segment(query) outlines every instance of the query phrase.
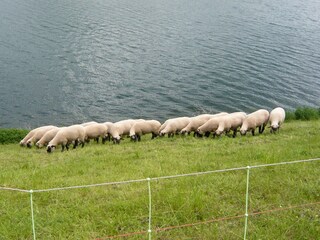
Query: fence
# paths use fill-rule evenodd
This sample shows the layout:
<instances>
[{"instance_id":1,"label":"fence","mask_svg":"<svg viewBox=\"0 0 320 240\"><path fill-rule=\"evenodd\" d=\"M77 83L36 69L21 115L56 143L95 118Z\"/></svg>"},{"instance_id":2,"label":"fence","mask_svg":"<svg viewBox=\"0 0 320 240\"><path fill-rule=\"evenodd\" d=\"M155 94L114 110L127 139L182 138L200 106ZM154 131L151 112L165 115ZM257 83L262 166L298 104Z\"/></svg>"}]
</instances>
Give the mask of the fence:
<instances>
[{"instance_id":1,"label":"fence","mask_svg":"<svg viewBox=\"0 0 320 240\"><path fill-rule=\"evenodd\" d=\"M315 159L299 160L295 161L266 164L251 166L224 169L211 171L190 173L191 174L184 174L158 177L142 179L123 181L115 182L110 182L95 184L76 186L62 187L46 189L27 190L23 189L6 187L0 187L0 190L15 191L27 193L30 195L30 211L32 231L32 235L34 240L36 239L35 219L34 215L33 202L33 194L36 193L58 191L74 189L87 188L102 186L119 185L142 182L146 182L148 187L149 200L148 229L144 231L134 232L113 236L104 237L99 239L109 239L125 237L135 235L148 234L148 239L151 240L152 238L152 232L156 232L165 231L173 229L204 224L221 221L240 218L244 218L244 228L243 239L247 240L248 226L248 220L249 216L252 216L272 212L286 210L294 208L304 207L309 206L320 204L320 202L315 202L293 206L287 207L288 208L274 209L251 213L248 212L249 200L250 172L251 174L252 169L284 165L303 163L313 162L320 161L320 158L313 158ZM245 169L246 173L246 185L245 208L244 210L245 214L234 216L225 217L199 222L181 225L162 228L157 228L152 230L152 192L151 181L157 181L167 179L173 179L177 178L188 177L218 173L236 171L240 171Z\"/></svg>"}]
</instances>

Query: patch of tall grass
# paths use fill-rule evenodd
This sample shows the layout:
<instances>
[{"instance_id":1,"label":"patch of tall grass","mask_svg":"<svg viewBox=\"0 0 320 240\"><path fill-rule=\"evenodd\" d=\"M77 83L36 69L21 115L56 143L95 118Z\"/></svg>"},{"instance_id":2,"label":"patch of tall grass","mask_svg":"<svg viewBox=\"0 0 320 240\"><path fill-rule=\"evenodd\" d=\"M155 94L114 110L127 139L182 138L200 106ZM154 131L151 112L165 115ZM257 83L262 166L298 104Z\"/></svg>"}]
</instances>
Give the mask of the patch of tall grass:
<instances>
[{"instance_id":1,"label":"patch of tall grass","mask_svg":"<svg viewBox=\"0 0 320 240\"><path fill-rule=\"evenodd\" d=\"M299 120L309 121L310 120L315 120L320 119L320 108L303 107L299 107L294 111L286 111L286 121Z\"/></svg>"},{"instance_id":2,"label":"patch of tall grass","mask_svg":"<svg viewBox=\"0 0 320 240\"><path fill-rule=\"evenodd\" d=\"M22 129L0 129L0 144L18 143L19 142L23 139L28 132L28 130Z\"/></svg>"}]
</instances>

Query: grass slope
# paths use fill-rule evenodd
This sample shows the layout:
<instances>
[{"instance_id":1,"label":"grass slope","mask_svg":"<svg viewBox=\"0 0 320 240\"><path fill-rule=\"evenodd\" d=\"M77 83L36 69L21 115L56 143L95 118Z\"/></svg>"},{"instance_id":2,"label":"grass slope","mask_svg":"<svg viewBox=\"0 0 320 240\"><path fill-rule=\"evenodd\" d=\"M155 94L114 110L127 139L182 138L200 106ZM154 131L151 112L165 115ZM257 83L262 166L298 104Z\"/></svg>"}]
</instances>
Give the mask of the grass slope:
<instances>
[{"instance_id":1,"label":"grass slope","mask_svg":"<svg viewBox=\"0 0 320 240\"><path fill-rule=\"evenodd\" d=\"M217 139L197 139L190 136L150 140L148 136L143 136L141 142L136 143L125 140L120 145L91 143L83 148L62 153L58 150L48 155L44 149L30 149L22 148L15 144L0 145L0 186L15 187L25 189L39 189L154 177L221 169L320 157L320 121L292 121L284 124L279 134L270 134L267 129L263 135L232 138L224 137ZM115 186L109 186L59 191L33 194L37 239L93 239L130 232L134 232L148 229L148 187L146 182ZM246 171L237 171L201 176L152 181L152 229L204 221L229 216L243 215L245 211ZM320 162L263 168L252 169L250 176L250 196L249 213L250 213L320 201ZM316 239L320 234L320 205L311 206L249 217L248 235L249 239ZM0 191L0 239L32 239L30 215L30 201L28 193ZM153 239L243 239L244 217L231 220L153 233ZM147 239L147 234L129 237L125 239Z\"/></svg>"}]
</instances>

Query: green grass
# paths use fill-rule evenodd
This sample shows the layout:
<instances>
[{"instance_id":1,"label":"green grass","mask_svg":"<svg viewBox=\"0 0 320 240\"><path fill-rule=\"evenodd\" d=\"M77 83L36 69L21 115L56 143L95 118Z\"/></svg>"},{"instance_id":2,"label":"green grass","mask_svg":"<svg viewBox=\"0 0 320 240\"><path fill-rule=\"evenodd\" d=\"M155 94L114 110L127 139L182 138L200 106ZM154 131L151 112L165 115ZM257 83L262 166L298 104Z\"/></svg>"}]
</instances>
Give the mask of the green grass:
<instances>
[{"instance_id":1,"label":"green grass","mask_svg":"<svg viewBox=\"0 0 320 240\"><path fill-rule=\"evenodd\" d=\"M190 136L186 137L162 138L150 140L148 136L143 136L141 142L135 143L126 139L120 145L91 143L83 148L79 148L61 153L59 149L48 155L44 149L29 149L13 144L0 145L0 186L13 187L25 189L42 189L67 186L147 178L254 165L320 157L320 120L312 121L295 121L285 122L279 134L269 134L268 129L261 135L232 138L224 137L217 139L197 139ZM37 239L92 239L148 229L148 182L130 184L58 191L33 194ZM152 229L205 221L211 219L245 214L246 170L189 177L152 181ZM249 213L264 211L320 201L320 162L313 162L255 169L250 170ZM248 239L317 239L320 234L320 205L314 205L253 216L249 216ZM0 239L32 239L32 233L30 213L30 197L28 193L0 191ZM243 239L244 218L229 220L153 233L153 239ZM147 239L147 234L128 237L124 239Z\"/></svg>"},{"instance_id":2,"label":"green grass","mask_svg":"<svg viewBox=\"0 0 320 240\"><path fill-rule=\"evenodd\" d=\"M286 111L286 119L287 121L296 120L316 120L320 119L320 108L316 109L317 108L305 107L300 107L293 111Z\"/></svg>"},{"instance_id":3,"label":"green grass","mask_svg":"<svg viewBox=\"0 0 320 240\"><path fill-rule=\"evenodd\" d=\"M22 129L1 129L0 127L0 144L17 143L21 141L24 136L28 133L28 130Z\"/></svg>"}]
</instances>

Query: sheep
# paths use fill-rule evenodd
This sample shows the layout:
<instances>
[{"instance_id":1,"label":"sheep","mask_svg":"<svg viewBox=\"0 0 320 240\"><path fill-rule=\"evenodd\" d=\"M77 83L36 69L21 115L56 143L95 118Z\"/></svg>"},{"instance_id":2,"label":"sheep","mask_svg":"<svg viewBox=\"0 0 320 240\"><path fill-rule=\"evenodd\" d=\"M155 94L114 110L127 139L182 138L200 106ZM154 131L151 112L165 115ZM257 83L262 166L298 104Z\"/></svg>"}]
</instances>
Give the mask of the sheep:
<instances>
[{"instance_id":1,"label":"sheep","mask_svg":"<svg viewBox=\"0 0 320 240\"><path fill-rule=\"evenodd\" d=\"M167 125L167 124L175 120L183 119L185 117L177 117L179 118L174 118L168 119L162 124L159 130L159 134Z\"/></svg>"},{"instance_id":2,"label":"sheep","mask_svg":"<svg viewBox=\"0 0 320 240\"><path fill-rule=\"evenodd\" d=\"M110 122L104 122L103 124L109 129L113 126L114 123ZM106 140L108 140L110 143L111 137L108 130L107 131L107 135Z\"/></svg>"},{"instance_id":3,"label":"sheep","mask_svg":"<svg viewBox=\"0 0 320 240\"><path fill-rule=\"evenodd\" d=\"M61 153L62 151L63 153L65 146L68 151L70 143L74 143L74 149L79 144L77 143L81 143L82 147L84 146L85 140L86 135L84 126L78 125L71 125L73 126L65 127L59 130L53 139L48 143L47 148L47 152L50 153L59 145L63 146L62 147Z\"/></svg>"},{"instance_id":4,"label":"sheep","mask_svg":"<svg viewBox=\"0 0 320 240\"><path fill-rule=\"evenodd\" d=\"M233 129L233 138L236 137L238 127L240 127L246 117L246 113L242 112L235 112L223 117L220 122L218 128L215 132L215 135L218 136L225 132L227 135L231 129L232 131Z\"/></svg>"},{"instance_id":5,"label":"sheep","mask_svg":"<svg viewBox=\"0 0 320 240\"><path fill-rule=\"evenodd\" d=\"M191 118L187 117L178 117L180 118L175 118L167 120L160 128L159 133L160 136L165 136L163 135L168 134L168 137L173 137L175 133L178 133L185 127L189 124Z\"/></svg>"},{"instance_id":6,"label":"sheep","mask_svg":"<svg viewBox=\"0 0 320 240\"><path fill-rule=\"evenodd\" d=\"M214 117L227 115L229 113L223 112L220 113L211 115L212 114L204 114L193 117L191 119L189 123L186 127L181 130L181 134L186 134L190 135L191 132L194 131L194 135L195 137L197 133L197 129L206 122L210 119Z\"/></svg>"},{"instance_id":7,"label":"sheep","mask_svg":"<svg viewBox=\"0 0 320 240\"><path fill-rule=\"evenodd\" d=\"M210 119L202 125L197 129L197 136L202 137L204 134L207 137L209 137L210 133L213 132L213 136L215 137L215 132L218 128L221 121L223 121L223 118L226 116L228 116L228 114L226 115L214 117Z\"/></svg>"},{"instance_id":8,"label":"sheep","mask_svg":"<svg viewBox=\"0 0 320 240\"><path fill-rule=\"evenodd\" d=\"M96 123L98 122L93 121L82 123L80 125L84 127L94 124L98 124Z\"/></svg>"},{"instance_id":9,"label":"sheep","mask_svg":"<svg viewBox=\"0 0 320 240\"><path fill-rule=\"evenodd\" d=\"M27 142L36 132L37 130L38 132L39 128L37 128L32 130L19 142L21 143L19 143L21 147L26 146Z\"/></svg>"},{"instance_id":10,"label":"sheep","mask_svg":"<svg viewBox=\"0 0 320 240\"><path fill-rule=\"evenodd\" d=\"M48 126L44 126L40 128L34 133L32 137L28 139L26 143L27 147L31 148L33 144L34 144L41 139L46 132L52 130L50 129L58 128L55 126L50 125Z\"/></svg>"},{"instance_id":11,"label":"sheep","mask_svg":"<svg viewBox=\"0 0 320 240\"><path fill-rule=\"evenodd\" d=\"M61 128L55 127L57 128L54 128L46 132L38 142L37 140L36 146L39 148L41 148L46 145L54 138L57 133Z\"/></svg>"},{"instance_id":12,"label":"sheep","mask_svg":"<svg viewBox=\"0 0 320 240\"><path fill-rule=\"evenodd\" d=\"M43 126L36 128L32 130L21 140L19 144L21 145L19 146L23 146L22 147L27 145L28 140L32 138L36 132L44 128L50 127L51 125L49 126Z\"/></svg>"},{"instance_id":13,"label":"sheep","mask_svg":"<svg viewBox=\"0 0 320 240\"><path fill-rule=\"evenodd\" d=\"M102 142L105 143L106 140L108 135L108 129L106 125L102 123L92 123L94 124L90 124L84 127L85 129L86 135L85 140L87 143L91 140L89 139L95 139L95 140L98 144L99 140L99 136L100 137L102 138Z\"/></svg>"},{"instance_id":14,"label":"sheep","mask_svg":"<svg viewBox=\"0 0 320 240\"><path fill-rule=\"evenodd\" d=\"M141 139L141 135L152 133L152 138L150 139L154 139L157 135L158 137L160 126L161 128L161 124L159 121L155 120L145 120L147 121L142 121L134 123L130 130L130 134L129 135L132 140L136 141L140 141Z\"/></svg>"},{"instance_id":15,"label":"sheep","mask_svg":"<svg viewBox=\"0 0 320 240\"><path fill-rule=\"evenodd\" d=\"M127 135L129 135L131 127L132 127L134 123L141 121L146 121L142 119L126 119L128 120L123 120L115 123L111 125L111 126L108 130L108 134L112 137L113 143L115 143L119 144L122 136Z\"/></svg>"},{"instance_id":16,"label":"sheep","mask_svg":"<svg viewBox=\"0 0 320 240\"><path fill-rule=\"evenodd\" d=\"M270 112L269 122L270 124L270 133L274 133L278 130L279 131L281 124L284 122L285 118L285 110L283 108L279 107L278 107L274 109Z\"/></svg>"},{"instance_id":17,"label":"sheep","mask_svg":"<svg viewBox=\"0 0 320 240\"><path fill-rule=\"evenodd\" d=\"M246 132L251 130L253 137L255 134L255 130L258 126L260 135L264 131L265 127L268 122L269 118L269 113L268 111L264 109L260 109L248 115L247 116L242 125L240 129L241 136L242 135L246 135Z\"/></svg>"}]
</instances>

